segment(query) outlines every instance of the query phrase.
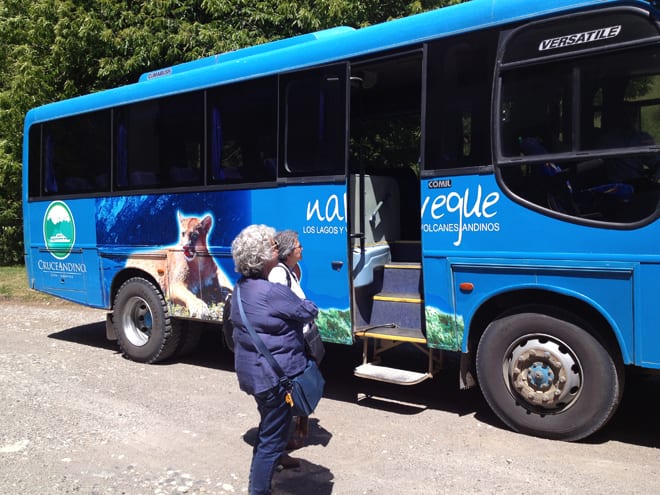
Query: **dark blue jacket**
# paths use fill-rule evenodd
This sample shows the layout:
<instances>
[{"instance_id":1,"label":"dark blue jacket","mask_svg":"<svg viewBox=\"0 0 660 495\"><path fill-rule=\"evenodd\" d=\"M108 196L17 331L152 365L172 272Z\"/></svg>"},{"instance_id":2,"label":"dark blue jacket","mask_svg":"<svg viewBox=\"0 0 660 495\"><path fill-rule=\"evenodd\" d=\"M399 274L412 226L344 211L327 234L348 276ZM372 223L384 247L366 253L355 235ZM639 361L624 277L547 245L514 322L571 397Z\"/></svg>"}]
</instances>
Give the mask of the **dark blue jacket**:
<instances>
[{"instance_id":1,"label":"dark blue jacket","mask_svg":"<svg viewBox=\"0 0 660 495\"><path fill-rule=\"evenodd\" d=\"M312 301L301 299L286 286L261 279L243 278L239 280L241 299L246 317L287 376L294 376L303 371L307 363L302 330L303 326L314 319L318 311L317 307ZM257 351L240 315L237 298L233 296L231 306L231 316L234 326L233 332L235 359L235 366L240 388L249 394L261 393L278 385L279 378L265 358Z\"/></svg>"}]
</instances>

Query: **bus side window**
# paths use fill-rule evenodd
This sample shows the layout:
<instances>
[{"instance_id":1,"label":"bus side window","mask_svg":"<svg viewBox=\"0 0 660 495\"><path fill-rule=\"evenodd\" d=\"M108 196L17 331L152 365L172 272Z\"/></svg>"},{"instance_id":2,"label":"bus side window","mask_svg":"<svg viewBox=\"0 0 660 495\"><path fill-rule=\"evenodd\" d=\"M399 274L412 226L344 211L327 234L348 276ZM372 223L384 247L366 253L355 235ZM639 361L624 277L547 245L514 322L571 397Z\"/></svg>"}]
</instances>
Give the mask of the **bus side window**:
<instances>
[{"instance_id":1,"label":"bus side window","mask_svg":"<svg viewBox=\"0 0 660 495\"><path fill-rule=\"evenodd\" d=\"M208 92L207 120L208 124L207 136L209 161L208 165L209 183L214 184L249 182L259 182L275 180L275 170L272 163L276 155L277 115L277 80L273 76L214 88Z\"/></svg>"},{"instance_id":2,"label":"bus side window","mask_svg":"<svg viewBox=\"0 0 660 495\"><path fill-rule=\"evenodd\" d=\"M345 89L346 68L343 64L338 66L295 73L282 80L284 108L282 112L283 146L283 155L279 165L279 175L285 177L335 175L345 175L345 161L346 139L344 131L345 127L346 94Z\"/></svg>"},{"instance_id":3,"label":"bus side window","mask_svg":"<svg viewBox=\"0 0 660 495\"><path fill-rule=\"evenodd\" d=\"M42 149L42 193L46 195L67 194L85 194L109 191L108 172L110 163L102 158L109 156L110 144L110 111L105 110L76 116L43 124Z\"/></svg>"},{"instance_id":4,"label":"bus side window","mask_svg":"<svg viewBox=\"0 0 660 495\"><path fill-rule=\"evenodd\" d=\"M628 51L610 52L578 59L550 60L544 64L516 67L502 73L498 147L502 161L499 175L509 190L524 199L547 209L581 218L618 223L635 223L648 218L655 213L660 195L660 157L655 137L660 134L654 112L659 106L655 97L660 90L660 63L654 55L653 48L636 48ZM530 160L521 162L520 156L529 156Z\"/></svg>"},{"instance_id":5,"label":"bus side window","mask_svg":"<svg viewBox=\"0 0 660 495\"><path fill-rule=\"evenodd\" d=\"M490 124L490 103L498 30L492 30L456 36L431 42L428 47L427 100L426 124L425 161L423 165L426 170L443 169L485 165L491 163Z\"/></svg>"}]
</instances>

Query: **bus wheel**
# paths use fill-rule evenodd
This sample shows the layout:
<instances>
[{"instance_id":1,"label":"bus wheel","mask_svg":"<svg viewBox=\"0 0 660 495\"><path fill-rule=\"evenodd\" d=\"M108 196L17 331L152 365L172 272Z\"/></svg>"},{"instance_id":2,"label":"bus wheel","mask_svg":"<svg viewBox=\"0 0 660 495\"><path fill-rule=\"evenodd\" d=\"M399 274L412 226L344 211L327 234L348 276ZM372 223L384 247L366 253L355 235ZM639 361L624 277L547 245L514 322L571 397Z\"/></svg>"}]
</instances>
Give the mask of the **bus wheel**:
<instances>
[{"instance_id":1,"label":"bus wheel","mask_svg":"<svg viewBox=\"0 0 660 495\"><path fill-rule=\"evenodd\" d=\"M538 313L520 313L494 321L488 326L480 340L476 358L477 375L483 395L497 416L513 430L540 437L572 441L586 437L599 429L611 418L619 404L623 388L622 368L600 341L580 326L558 318Z\"/></svg>"},{"instance_id":2,"label":"bus wheel","mask_svg":"<svg viewBox=\"0 0 660 495\"><path fill-rule=\"evenodd\" d=\"M113 319L120 349L125 356L132 360L147 363L152 363L164 360L171 356L177 348L180 333L172 325L168 312L167 304L159 290L149 281L139 277L128 279L121 287L115 298Z\"/></svg>"}]
</instances>

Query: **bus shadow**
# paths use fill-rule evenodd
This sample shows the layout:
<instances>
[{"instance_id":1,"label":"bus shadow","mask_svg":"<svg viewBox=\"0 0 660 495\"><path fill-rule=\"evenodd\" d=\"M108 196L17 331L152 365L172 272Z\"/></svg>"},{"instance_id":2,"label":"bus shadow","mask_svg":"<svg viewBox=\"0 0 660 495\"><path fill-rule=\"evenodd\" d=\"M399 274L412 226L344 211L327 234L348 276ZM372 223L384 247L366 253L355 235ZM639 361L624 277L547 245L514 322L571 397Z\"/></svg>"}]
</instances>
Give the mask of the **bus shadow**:
<instances>
[{"instance_id":1,"label":"bus shadow","mask_svg":"<svg viewBox=\"0 0 660 495\"><path fill-rule=\"evenodd\" d=\"M361 362L361 350L359 346L348 346L326 343L326 356L321 366L326 382L324 397L349 403L354 403L359 407L377 409L400 415L411 415L420 414L429 409L445 411L460 416L473 415L476 420L496 428L509 429L491 410L477 387L464 391L459 390L458 363L450 361L447 366L432 379L413 386L403 386L358 378L353 375L353 367ZM589 444L599 444L614 441L660 449L660 426L649 398L660 394L660 374L652 375L640 374L629 377L620 407L608 424L599 431L581 442ZM230 372L234 372L233 354L224 347L220 333L208 331L202 335L199 346L188 355L175 357L157 365L170 365L182 363ZM66 329L50 334L49 338L120 352L116 342L107 340L105 332L105 322L96 322Z\"/></svg>"},{"instance_id":2,"label":"bus shadow","mask_svg":"<svg viewBox=\"0 0 660 495\"><path fill-rule=\"evenodd\" d=\"M655 409L654 398L660 395L660 374L640 374L632 373L626 383L622 401L616 413L607 425L590 437L584 440L585 443L594 444L606 443L610 441L615 441L653 448L660 448L660 424L657 420L657 409Z\"/></svg>"},{"instance_id":3,"label":"bus shadow","mask_svg":"<svg viewBox=\"0 0 660 495\"><path fill-rule=\"evenodd\" d=\"M116 342L111 341L106 338L105 322L96 322L66 329L53 333L49 334L48 337L53 339L114 351L119 352Z\"/></svg>"},{"instance_id":4,"label":"bus shadow","mask_svg":"<svg viewBox=\"0 0 660 495\"><path fill-rule=\"evenodd\" d=\"M491 410L477 386L464 392L459 389L459 373L458 362L451 362L432 379L413 386L402 386L357 378L352 374L353 368L345 363L361 363L361 351L358 347L326 345L327 355L322 367L326 382L324 397L347 402L354 402L360 406L382 410L396 414L415 415L430 409L453 413L459 416L473 415L475 419L487 425L504 430L509 429ZM629 376L629 378L620 407L608 424L599 431L580 442L588 444L599 444L615 441L653 448L660 448L660 426L650 399L660 393L660 374Z\"/></svg>"},{"instance_id":5,"label":"bus shadow","mask_svg":"<svg viewBox=\"0 0 660 495\"><path fill-rule=\"evenodd\" d=\"M223 347L220 334L208 331L203 333L199 344L196 349L185 355L178 355L155 365L171 365L179 363L191 364L208 368L234 372L233 355ZM69 328L49 334L48 338L114 351L117 355L121 352L116 341L108 340L106 336L105 322L101 321Z\"/></svg>"}]
</instances>

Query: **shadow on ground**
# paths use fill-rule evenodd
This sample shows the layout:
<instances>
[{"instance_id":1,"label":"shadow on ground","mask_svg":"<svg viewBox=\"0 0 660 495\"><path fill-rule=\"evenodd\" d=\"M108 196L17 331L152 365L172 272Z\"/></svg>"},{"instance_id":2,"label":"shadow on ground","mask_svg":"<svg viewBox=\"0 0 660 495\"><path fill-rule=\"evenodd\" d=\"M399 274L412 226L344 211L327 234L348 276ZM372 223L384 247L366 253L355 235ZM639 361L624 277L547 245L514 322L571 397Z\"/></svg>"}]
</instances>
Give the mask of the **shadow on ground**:
<instances>
[{"instance_id":1,"label":"shadow on ground","mask_svg":"<svg viewBox=\"0 0 660 495\"><path fill-rule=\"evenodd\" d=\"M507 428L490 409L477 387L466 391L459 390L458 363L454 356L447 360L446 367L432 379L413 386L401 386L358 378L353 375L353 368L361 362L361 347L326 344L327 353L321 367L326 380L325 398L354 403L359 407L373 408L404 415L420 414L429 409L443 410L460 416L473 415L479 421L497 428ZM660 395L660 374L629 373L622 402L616 414L606 426L583 442L594 444L616 441L655 448L660 448L660 423L657 419L652 398ZM180 362L230 372L234 372L233 355L223 344L220 331L213 331L216 327L212 325L207 326L196 349L184 356L176 356L160 365L172 365ZM105 334L105 321L70 328L51 334L50 338L119 352L116 342L108 341ZM280 487L283 493L311 493L303 491L293 491ZM321 466L309 465L309 470L326 469Z\"/></svg>"}]
</instances>

